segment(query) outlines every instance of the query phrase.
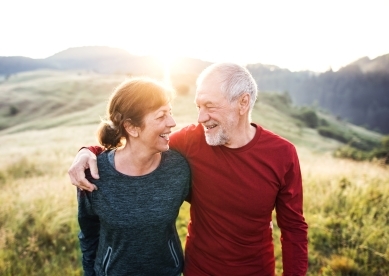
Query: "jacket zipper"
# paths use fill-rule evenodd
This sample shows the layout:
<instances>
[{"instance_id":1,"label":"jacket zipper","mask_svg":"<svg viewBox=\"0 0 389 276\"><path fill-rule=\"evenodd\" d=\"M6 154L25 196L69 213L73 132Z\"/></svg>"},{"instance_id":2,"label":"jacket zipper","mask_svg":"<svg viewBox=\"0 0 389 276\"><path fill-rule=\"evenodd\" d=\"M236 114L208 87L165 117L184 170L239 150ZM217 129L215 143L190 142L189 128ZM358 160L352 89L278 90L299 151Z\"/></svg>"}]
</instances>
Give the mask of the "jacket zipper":
<instances>
[{"instance_id":1,"label":"jacket zipper","mask_svg":"<svg viewBox=\"0 0 389 276\"><path fill-rule=\"evenodd\" d=\"M180 266L179 265L179 261L178 257L174 248L173 242L170 239L168 243L170 251L175 263L176 267Z\"/></svg>"},{"instance_id":2,"label":"jacket zipper","mask_svg":"<svg viewBox=\"0 0 389 276\"><path fill-rule=\"evenodd\" d=\"M110 259L112 252L112 248L110 247L108 247L106 254L104 257L103 262L103 268L105 275L109 275L107 273L108 267L110 260Z\"/></svg>"}]
</instances>

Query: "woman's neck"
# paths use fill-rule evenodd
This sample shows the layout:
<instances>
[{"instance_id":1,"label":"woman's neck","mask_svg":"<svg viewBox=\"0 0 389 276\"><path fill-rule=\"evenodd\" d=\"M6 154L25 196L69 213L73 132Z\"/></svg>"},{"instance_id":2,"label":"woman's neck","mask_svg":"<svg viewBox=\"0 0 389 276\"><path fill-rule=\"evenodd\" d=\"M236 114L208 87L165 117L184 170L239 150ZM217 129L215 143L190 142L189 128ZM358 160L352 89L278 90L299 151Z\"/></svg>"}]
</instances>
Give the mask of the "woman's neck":
<instances>
[{"instance_id":1,"label":"woman's neck","mask_svg":"<svg viewBox=\"0 0 389 276\"><path fill-rule=\"evenodd\" d=\"M115 166L116 170L124 174L134 176L139 176L151 173L153 171L159 166L161 159L161 153L154 153L150 154L145 151L137 149L137 150L127 145L122 148L116 149L115 160Z\"/></svg>"}]
</instances>

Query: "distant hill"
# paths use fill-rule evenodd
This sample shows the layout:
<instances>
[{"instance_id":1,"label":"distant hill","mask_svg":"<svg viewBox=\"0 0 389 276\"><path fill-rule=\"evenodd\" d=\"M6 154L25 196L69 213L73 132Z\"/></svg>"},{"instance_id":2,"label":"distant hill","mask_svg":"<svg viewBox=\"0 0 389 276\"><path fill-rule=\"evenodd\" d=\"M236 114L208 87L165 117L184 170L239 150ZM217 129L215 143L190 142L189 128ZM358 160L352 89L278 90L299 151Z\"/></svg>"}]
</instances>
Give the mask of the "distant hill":
<instances>
[{"instance_id":1,"label":"distant hill","mask_svg":"<svg viewBox=\"0 0 389 276\"><path fill-rule=\"evenodd\" d=\"M0 75L8 75L20 72L22 72L40 69L54 68L54 66L44 60L40 59L32 59L27 57L13 56L11 57L0 57Z\"/></svg>"},{"instance_id":2,"label":"distant hill","mask_svg":"<svg viewBox=\"0 0 389 276\"><path fill-rule=\"evenodd\" d=\"M372 59L365 57L359 59L335 72L331 70L320 74L309 71L292 72L274 65L252 64L247 65L257 82L260 91L277 92L288 92L294 104L299 106L314 105L335 115L340 119L384 133L389 133L389 76L389 54ZM0 73L6 80L10 75L22 72L40 69L73 70L85 70L97 73L135 75L146 75L162 79L164 66L158 59L148 56L138 56L132 55L125 50L100 46L89 46L72 48L65 50L45 59L34 59L23 57L0 57ZM173 85L186 89L194 84L198 75L210 62L189 58L182 58L173 62L171 69L171 76Z\"/></svg>"},{"instance_id":3,"label":"distant hill","mask_svg":"<svg viewBox=\"0 0 389 276\"><path fill-rule=\"evenodd\" d=\"M15 74L15 73L41 69L74 70L74 69L95 71L95 72L108 74L117 73L135 74L136 75L146 74L155 77L161 76L163 68L161 63L154 58L146 56L137 56L129 54L126 50L100 46L89 46L85 47L70 48L44 59L34 59L23 57L0 57L0 74L5 75Z\"/></svg>"},{"instance_id":4,"label":"distant hill","mask_svg":"<svg viewBox=\"0 0 389 276\"><path fill-rule=\"evenodd\" d=\"M343 68L340 70L346 70L351 67L356 68L358 68L361 72L366 73L371 73L378 72L389 73L389 54L385 54L387 55L380 56L372 60L367 57L362 57L364 58L359 59Z\"/></svg>"},{"instance_id":5,"label":"distant hill","mask_svg":"<svg viewBox=\"0 0 389 276\"><path fill-rule=\"evenodd\" d=\"M164 65L157 58L150 56L141 56L133 55L122 49L100 46L85 46L72 48L62 51L44 59L33 59L25 57L0 57L0 75L8 75L28 71L40 69L75 70L90 70L98 73L111 74L115 73L133 75L147 75L158 78L163 76L163 71ZM202 61L198 59L186 58L180 58L173 63L172 70L172 74L181 74L181 73L198 75L200 71L204 69L210 62Z\"/></svg>"},{"instance_id":6,"label":"distant hill","mask_svg":"<svg viewBox=\"0 0 389 276\"><path fill-rule=\"evenodd\" d=\"M389 53L371 60L366 57L358 60L342 68L338 72L329 71L319 74L308 71L294 72L274 66L257 64L248 65L247 67L252 73L257 82L260 91L283 92L288 92L290 95L294 104L299 106L314 105L335 115L340 119L383 133L389 134Z\"/></svg>"},{"instance_id":7,"label":"distant hill","mask_svg":"<svg viewBox=\"0 0 389 276\"><path fill-rule=\"evenodd\" d=\"M110 74L114 73L141 74L145 74L153 76L161 76L163 68L161 63L157 59L146 56L136 56L131 54L124 50L115 48L100 46L89 46L85 47L70 48L45 59L44 60L58 69L63 69L67 70L72 69L77 69L90 70L101 73Z\"/></svg>"},{"instance_id":8,"label":"distant hill","mask_svg":"<svg viewBox=\"0 0 389 276\"><path fill-rule=\"evenodd\" d=\"M6 129L9 131L16 132L20 130L47 128L54 125L61 125L69 121L74 124L79 124L91 119L97 123L100 116L104 115L105 104L114 87L124 80L126 76L117 74L105 75L85 70L69 70L65 71L57 70L33 70L35 71L23 72L10 76L6 81L0 82L0 131ZM100 105L101 112L91 116L85 115L97 105ZM72 120L74 114L79 114L77 120ZM60 117L60 121L54 122ZM30 126L33 121L34 127Z\"/></svg>"},{"instance_id":9,"label":"distant hill","mask_svg":"<svg viewBox=\"0 0 389 276\"><path fill-rule=\"evenodd\" d=\"M38 130L68 126L93 125L97 127L100 117L105 115L106 104L109 97L115 87L126 78L126 74L104 74L83 70L35 70L10 76L7 81L0 83L0 136L30 130ZM319 150L324 148L333 150L342 144L338 141L322 137L316 129L308 128L296 117L291 115L291 108L284 98L269 92L255 106L252 115L254 121L302 146L315 148ZM187 94L179 94L172 104L177 124L177 128L187 124L196 122L197 112L193 102L196 87L192 86ZM381 135L353 126L349 123L337 121L334 117L327 114L323 118L337 128L348 129L348 132L357 133L361 136L377 141Z\"/></svg>"}]
</instances>

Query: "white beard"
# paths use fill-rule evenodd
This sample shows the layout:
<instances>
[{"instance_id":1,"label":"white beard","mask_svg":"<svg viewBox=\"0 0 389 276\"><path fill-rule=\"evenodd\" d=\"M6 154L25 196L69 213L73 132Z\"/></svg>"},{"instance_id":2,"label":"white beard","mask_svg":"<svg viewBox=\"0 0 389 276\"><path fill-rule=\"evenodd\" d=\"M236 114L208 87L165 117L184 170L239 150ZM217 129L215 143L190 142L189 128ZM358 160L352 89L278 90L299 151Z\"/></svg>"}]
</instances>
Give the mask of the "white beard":
<instances>
[{"instance_id":1,"label":"white beard","mask_svg":"<svg viewBox=\"0 0 389 276\"><path fill-rule=\"evenodd\" d=\"M222 124L218 124L218 131L214 134L209 134L205 133L205 138L208 145L213 146L217 146L224 145L228 142L230 141L230 137L229 137L227 129L221 125ZM232 118L228 118L226 122L224 123L228 128L229 129L231 129L233 126L232 121L231 123Z\"/></svg>"},{"instance_id":2,"label":"white beard","mask_svg":"<svg viewBox=\"0 0 389 276\"><path fill-rule=\"evenodd\" d=\"M212 134L214 135L209 134L205 134L205 138L208 145L212 146L216 146L223 145L228 142L229 138L225 132L225 131L221 126L217 132L218 133Z\"/></svg>"}]
</instances>

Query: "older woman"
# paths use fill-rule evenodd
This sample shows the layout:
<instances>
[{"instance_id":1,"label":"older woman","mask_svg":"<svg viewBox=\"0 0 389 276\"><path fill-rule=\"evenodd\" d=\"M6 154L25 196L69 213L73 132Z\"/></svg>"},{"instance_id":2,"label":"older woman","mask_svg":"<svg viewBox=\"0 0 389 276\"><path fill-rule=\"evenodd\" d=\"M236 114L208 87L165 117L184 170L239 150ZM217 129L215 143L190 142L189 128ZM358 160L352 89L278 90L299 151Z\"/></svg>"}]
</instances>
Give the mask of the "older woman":
<instances>
[{"instance_id":1,"label":"older woman","mask_svg":"<svg viewBox=\"0 0 389 276\"><path fill-rule=\"evenodd\" d=\"M180 275L183 267L183 254L175 223L180 207L189 192L190 178L190 170L186 161L179 153L169 150L169 135L175 124L170 107L171 94L169 89L154 80L142 78L135 78L123 82L113 93L107 106L107 120L102 122L97 135L100 143L105 150L97 158L100 179L87 178L96 185L97 190L90 192L78 190L79 213L78 218L81 230L79 236L83 259L83 268L86 275Z\"/></svg>"}]
</instances>

